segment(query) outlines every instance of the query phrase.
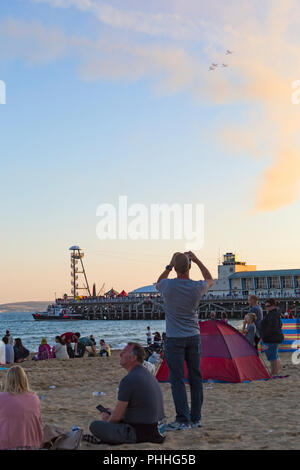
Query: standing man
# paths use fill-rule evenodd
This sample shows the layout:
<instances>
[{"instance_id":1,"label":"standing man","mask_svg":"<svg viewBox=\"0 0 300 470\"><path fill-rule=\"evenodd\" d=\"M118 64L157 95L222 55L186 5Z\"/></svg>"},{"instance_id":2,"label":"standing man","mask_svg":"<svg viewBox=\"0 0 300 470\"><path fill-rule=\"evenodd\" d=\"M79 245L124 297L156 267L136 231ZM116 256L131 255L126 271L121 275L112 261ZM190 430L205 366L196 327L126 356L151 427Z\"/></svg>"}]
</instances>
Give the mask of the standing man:
<instances>
[{"instance_id":1,"label":"standing man","mask_svg":"<svg viewBox=\"0 0 300 470\"><path fill-rule=\"evenodd\" d=\"M254 313L256 316L255 324L256 328L256 332L254 341L254 345L256 349L257 349L260 338L261 337L260 332L260 328L261 322L263 319L263 313L262 309L258 303L258 298L256 295L253 295L249 296L248 301L250 308L248 313ZM245 329L246 323L245 319L246 317L245 315L243 326L243 332Z\"/></svg>"},{"instance_id":2,"label":"standing man","mask_svg":"<svg viewBox=\"0 0 300 470\"><path fill-rule=\"evenodd\" d=\"M164 299L166 322L166 344L165 349L167 362L169 369L172 393L176 411L176 421L167 425L166 430L178 430L193 427L200 427L203 392L202 379L200 368L201 347L199 322L197 312L200 300L214 283L212 276L204 265L191 251L187 253L175 253L170 263L157 280L156 288L160 291ZM190 279L189 272L192 261L198 266L204 278L204 281L194 281ZM189 409L184 379L184 364L185 360L188 371L188 377L191 393L191 410ZM172 279L166 279L174 267L178 277Z\"/></svg>"},{"instance_id":3,"label":"standing man","mask_svg":"<svg viewBox=\"0 0 300 470\"><path fill-rule=\"evenodd\" d=\"M261 336L264 343L267 349L264 351L266 355L268 360L271 364L271 376L275 376L278 375L281 365L278 353L278 346L283 342L284 338L282 331L282 325L281 316L276 306L276 300L272 298L273 299L269 299L265 302L265 306L267 313L261 323Z\"/></svg>"}]
</instances>

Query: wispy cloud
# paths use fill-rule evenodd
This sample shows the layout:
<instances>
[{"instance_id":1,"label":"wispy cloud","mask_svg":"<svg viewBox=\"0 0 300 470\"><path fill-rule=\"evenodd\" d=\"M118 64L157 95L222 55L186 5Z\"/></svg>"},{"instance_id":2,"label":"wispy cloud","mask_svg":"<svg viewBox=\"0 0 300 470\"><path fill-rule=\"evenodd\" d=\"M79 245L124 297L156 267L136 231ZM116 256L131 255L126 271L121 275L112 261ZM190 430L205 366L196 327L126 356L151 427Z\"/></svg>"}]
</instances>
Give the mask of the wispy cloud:
<instances>
[{"instance_id":1,"label":"wispy cloud","mask_svg":"<svg viewBox=\"0 0 300 470\"><path fill-rule=\"evenodd\" d=\"M200 18L194 18L191 16L165 12L155 13L146 13L141 10L131 10L125 7L121 9L100 0L33 0L37 3L46 3L56 7L67 8L74 7L82 11L89 12L96 16L101 22L112 27L148 34L152 36L166 37L176 39L190 39L199 40L203 30L213 26L208 24Z\"/></svg>"},{"instance_id":2,"label":"wispy cloud","mask_svg":"<svg viewBox=\"0 0 300 470\"><path fill-rule=\"evenodd\" d=\"M295 0L265 0L252 2L229 0L224 4L212 0L208 3L191 0L172 2L173 7L162 12L151 10L151 4L145 12L140 1L136 3L136 8L124 6L119 7L116 1L109 4L99 0L33 0L61 8L74 8L94 15L101 23L110 26L111 32L95 41L85 37L70 37L61 31L47 29L40 25L28 25L16 22L0 23L0 37L6 37L6 54L23 56L29 61L48 61L72 54L79 59L81 76L86 80L117 79L137 80L147 77L159 89L165 92L189 92L198 103L223 104L244 104L249 110L249 120L235 128L229 121L224 124L220 137L229 149L238 153L252 155L256 158L265 158L269 165L259 179L253 202L256 211L275 210L296 200L299 196L300 168L300 151L296 136L300 125L299 115L300 107L291 105L291 83L300 75L299 42L297 25L300 15L300 8ZM208 72L210 60L221 64L226 61L230 67ZM229 57L224 54L228 47L235 52ZM146 42L141 33L147 36Z\"/></svg>"}]
</instances>

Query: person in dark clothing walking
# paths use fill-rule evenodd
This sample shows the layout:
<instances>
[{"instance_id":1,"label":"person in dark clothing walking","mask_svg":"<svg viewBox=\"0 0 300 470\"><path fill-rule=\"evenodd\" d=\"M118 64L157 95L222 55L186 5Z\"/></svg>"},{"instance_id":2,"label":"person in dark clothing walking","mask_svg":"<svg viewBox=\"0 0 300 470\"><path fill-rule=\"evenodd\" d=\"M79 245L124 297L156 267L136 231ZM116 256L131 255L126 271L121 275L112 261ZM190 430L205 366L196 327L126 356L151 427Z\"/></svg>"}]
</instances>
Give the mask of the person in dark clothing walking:
<instances>
[{"instance_id":1,"label":"person in dark clothing walking","mask_svg":"<svg viewBox=\"0 0 300 470\"><path fill-rule=\"evenodd\" d=\"M278 353L278 346L283 342L284 338L282 331L282 325L281 316L279 311L276 306L276 299L269 299L265 302L265 306L267 313L261 322L260 329L262 339L267 349L265 351L267 358L271 365L271 376L275 376L278 375L281 366L280 359Z\"/></svg>"}]
</instances>

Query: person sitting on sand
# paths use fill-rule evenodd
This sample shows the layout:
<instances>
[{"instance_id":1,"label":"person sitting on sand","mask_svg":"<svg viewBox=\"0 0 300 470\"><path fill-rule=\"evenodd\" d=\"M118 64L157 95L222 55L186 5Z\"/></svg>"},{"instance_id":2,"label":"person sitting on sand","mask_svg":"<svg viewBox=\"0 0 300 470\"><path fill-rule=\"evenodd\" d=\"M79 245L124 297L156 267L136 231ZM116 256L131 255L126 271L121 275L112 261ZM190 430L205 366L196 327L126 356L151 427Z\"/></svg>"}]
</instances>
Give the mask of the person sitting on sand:
<instances>
[{"instance_id":1,"label":"person sitting on sand","mask_svg":"<svg viewBox=\"0 0 300 470\"><path fill-rule=\"evenodd\" d=\"M111 352L110 347L107 343L105 343L104 339L101 339L100 342L100 355L101 357L104 356L108 357L111 356Z\"/></svg>"},{"instance_id":2,"label":"person sitting on sand","mask_svg":"<svg viewBox=\"0 0 300 470\"><path fill-rule=\"evenodd\" d=\"M22 362L29 356L30 352L23 346L22 341L20 338L16 338L14 342L14 359L15 363L20 363Z\"/></svg>"},{"instance_id":3,"label":"person sitting on sand","mask_svg":"<svg viewBox=\"0 0 300 470\"><path fill-rule=\"evenodd\" d=\"M74 358L77 354L78 341L80 337L80 333L78 332L75 333L71 332L67 332L61 335L62 340L66 343L67 349L68 354L70 358ZM74 343L74 351L71 344L71 343Z\"/></svg>"},{"instance_id":4,"label":"person sitting on sand","mask_svg":"<svg viewBox=\"0 0 300 470\"><path fill-rule=\"evenodd\" d=\"M254 313L249 313L245 316L244 321L242 333L246 336L244 337L249 341L251 345L255 346L256 324L255 326L256 316Z\"/></svg>"},{"instance_id":5,"label":"person sitting on sand","mask_svg":"<svg viewBox=\"0 0 300 470\"><path fill-rule=\"evenodd\" d=\"M66 344L60 336L56 336L55 340L56 342L52 349L53 353L53 356L58 359L69 359L69 354L68 356L67 348Z\"/></svg>"},{"instance_id":6,"label":"person sitting on sand","mask_svg":"<svg viewBox=\"0 0 300 470\"><path fill-rule=\"evenodd\" d=\"M0 450L36 450L41 447L43 435L41 413L40 401L37 395L30 390L26 374L22 367L18 366L12 366L7 372L5 377L3 390L0 394Z\"/></svg>"},{"instance_id":7,"label":"person sitting on sand","mask_svg":"<svg viewBox=\"0 0 300 470\"><path fill-rule=\"evenodd\" d=\"M14 362L14 349L12 345L13 344L10 344L8 339L5 335L2 339L5 345L5 363L8 364L13 364Z\"/></svg>"},{"instance_id":8,"label":"person sitting on sand","mask_svg":"<svg viewBox=\"0 0 300 470\"><path fill-rule=\"evenodd\" d=\"M52 359L53 357L52 353L51 348L47 343L47 339L46 338L42 338L41 343L39 347L37 358L37 360L45 360Z\"/></svg>"},{"instance_id":9,"label":"person sitting on sand","mask_svg":"<svg viewBox=\"0 0 300 470\"><path fill-rule=\"evenodd\" d=\"M90 425L90 430L93 436L87 435L83 435L83 440L94 443L120 444L125 443L152 442L161 443L165 440L158 430L158 422L164 418L163 399L161 388L155 377L142 365L144 360L144 349L140 344L129 342L125 348L120 352L120 365L127 370L128 374L122 379L119 385L118 400L115 409L107 409L109 413L101 413L102 421L93 421Z\"/></svg>"}]
</instances>

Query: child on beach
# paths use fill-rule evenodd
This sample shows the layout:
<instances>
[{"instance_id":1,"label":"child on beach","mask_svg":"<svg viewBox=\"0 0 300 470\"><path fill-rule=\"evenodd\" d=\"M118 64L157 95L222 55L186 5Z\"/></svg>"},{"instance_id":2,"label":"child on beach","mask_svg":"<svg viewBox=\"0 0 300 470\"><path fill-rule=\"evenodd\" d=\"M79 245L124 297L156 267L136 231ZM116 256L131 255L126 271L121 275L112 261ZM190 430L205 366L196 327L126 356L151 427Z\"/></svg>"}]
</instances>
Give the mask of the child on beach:
<instances>
[{"instance_id":1,"label":"child on beach","mask_svg":"<svg viewBox=\"0 0 300 470\"><path fill-rule=\"evenodd\" d=\"M52 359L53 357L52 352L50 347L47 343L47 339L46 338L42 338L41 343L39 347L38 356L38 360L43 360Z\"/></svg>"},{"instance_id":2,"label":"child on beach","mask_svg":"<svg viewBox=\"0 0 300 470\"><path fill-rule=\"evenodd\" d=\"M246 339L254 346L255 346L255 342L256 326L255 327L256 316L254 313L250 313L245 316L244 322L243 335L244 333Z\"/></svg>"}]
</instances>

